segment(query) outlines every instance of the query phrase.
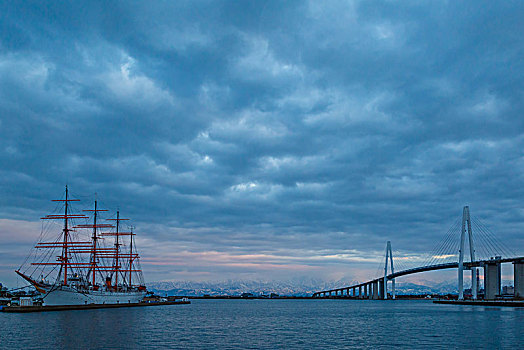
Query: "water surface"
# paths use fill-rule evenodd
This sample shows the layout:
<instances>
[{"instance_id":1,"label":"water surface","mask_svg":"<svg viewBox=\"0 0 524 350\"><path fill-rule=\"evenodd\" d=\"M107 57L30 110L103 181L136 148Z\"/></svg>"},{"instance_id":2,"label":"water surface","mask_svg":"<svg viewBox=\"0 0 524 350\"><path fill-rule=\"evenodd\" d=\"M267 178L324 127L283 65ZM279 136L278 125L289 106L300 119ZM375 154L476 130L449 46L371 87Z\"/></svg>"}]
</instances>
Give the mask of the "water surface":
<instances>
[{"instance_id":1,"label":"water surface","mask_svg":"<svg viewBox=\"0 0 524 350\"><path fill-rule=\"evenodd\" d=\"M443 305L433 304L428 301L291 300L193 300L191 305L50 312L44 313L14 314L0 313L1 349L108 349L125 348L129 349L152 348L193 349L337 349L425 348L440 349L473 348L508 349L522 348L524 341L524 309L514 308Z\"/></svg>"}]
</instances>

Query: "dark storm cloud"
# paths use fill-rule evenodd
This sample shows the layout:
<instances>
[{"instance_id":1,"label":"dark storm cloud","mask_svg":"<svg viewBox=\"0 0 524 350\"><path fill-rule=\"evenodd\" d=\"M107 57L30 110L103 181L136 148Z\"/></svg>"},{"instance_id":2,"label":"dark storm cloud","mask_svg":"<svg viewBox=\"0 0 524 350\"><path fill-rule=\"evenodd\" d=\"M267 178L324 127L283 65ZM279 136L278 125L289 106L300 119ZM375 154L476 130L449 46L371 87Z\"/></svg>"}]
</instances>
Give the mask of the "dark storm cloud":
<instances>
[{"instance_id":1,"label":"dark storm cloud","mask_svg":"<svg viewBox=\"0 0 524 350\"><path fill-rule=\"evenodd\" d=\"M380 1L264 2L193 1L162 2L90 2L80 3L4 2L0 11L0 153L1 215L4 219L33 221L49 208L46 200L56 196L66 182L81 197L96 192L112 209L119 207L137 220L147 239L144 255L154 255L155 246L167 245L171 254L189 254L183 270L232 272L272 262L261 274L269 275L275 263L290 267L289 274L329 265L339 272L375 257L389 238L403 254L420 254L434 247L467 203L509 246L522 247L523 148L523 22L524 6L518 2L401 2ZM199 254L218 251L224 262L236 255L265 255L251 260L254 265L229 265L215 270Z\"/></svg>"}]
</instances>

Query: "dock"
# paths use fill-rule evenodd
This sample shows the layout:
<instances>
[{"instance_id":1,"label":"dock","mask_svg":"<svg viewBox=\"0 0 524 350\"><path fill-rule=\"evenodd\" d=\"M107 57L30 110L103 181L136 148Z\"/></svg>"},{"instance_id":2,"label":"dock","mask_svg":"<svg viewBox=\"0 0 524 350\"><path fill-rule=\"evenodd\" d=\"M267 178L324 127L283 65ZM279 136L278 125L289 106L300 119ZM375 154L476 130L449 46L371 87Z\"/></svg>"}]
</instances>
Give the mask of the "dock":
<instances>
[{"instance_id":1,"label":"dock","mask_svg":"<svg viewBox=\"0 0 524 350\"><path fill-rule=\"evenodd\" d=\"M434 300L433 303L438 304L466 305L485 306L494 306L515 307L524 307L524 300Z\"/></svg>"},{"instance_id":2,"label":"dock","mask_svg":"<svg viewBox=\"0 0 524 350\"><path fill-rule=\"evenodd\" d=\"M1 312L14 313L44 312L55 311L80 310L100 309L111 308L140 307L158 306L179 305L190 304L190 301L184 300L180 301L152 302L129 303L107 304L97 304L75 305L67 305L45 306L6 306L0 309Z\"/></svg>"}]
</instances>

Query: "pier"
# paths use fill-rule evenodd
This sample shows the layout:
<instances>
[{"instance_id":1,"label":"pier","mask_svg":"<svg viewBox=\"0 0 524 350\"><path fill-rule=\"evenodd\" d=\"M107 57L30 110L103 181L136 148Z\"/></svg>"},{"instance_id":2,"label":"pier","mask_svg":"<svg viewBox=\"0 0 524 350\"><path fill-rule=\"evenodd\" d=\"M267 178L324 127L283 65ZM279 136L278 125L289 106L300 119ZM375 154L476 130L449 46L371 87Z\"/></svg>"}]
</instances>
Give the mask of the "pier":
<instances>
[{"instance_id":1,"label":"pier","mask_svg":"<svg viewBox=\"0 0 524 350\"><path fill-rule=\"evenodd\" d=\"M7 306L0 309L1 312L12 313L19 313L42 312L56 311L77 310L103 309L110 308L140 307L162 306L175 305L181 305L190 304L190 301L186 300L181 300L179 301L153 302L127 303L111 304L97 304L75 305L65 305L43 306Z\"/></svg>"}]
</instances>

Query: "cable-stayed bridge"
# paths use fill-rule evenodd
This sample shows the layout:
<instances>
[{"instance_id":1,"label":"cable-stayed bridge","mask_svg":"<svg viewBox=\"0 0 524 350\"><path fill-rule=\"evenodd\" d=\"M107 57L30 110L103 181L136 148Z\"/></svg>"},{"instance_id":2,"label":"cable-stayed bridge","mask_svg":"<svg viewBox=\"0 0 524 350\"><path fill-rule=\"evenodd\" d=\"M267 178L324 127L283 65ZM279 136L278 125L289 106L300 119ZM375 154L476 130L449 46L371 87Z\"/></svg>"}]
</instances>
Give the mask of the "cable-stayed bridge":
<instances>
[{"instance_id":1,"label":"cable-stayed bridge","mask_svg":"<svg viewBox=\"0 0 524 350\"><path fill-rule=\"evenodd\" d=\"M471 270L471 299L477 299L479 287L479 270L484 269L484 299L494 299L500 294L501 286L501 263L512 263L514 267L514 298L524 298L524 256L518 256L500 240L479 220L471 218L468 205L463 208L462 218L458 218L455 223L448 231L444 239L435 249L420 260L418 265L409 267L402 263L402 260L397 258L397 271L395 271L391 246L391 242L387 241L385 258L383 272L380 276L365 282L339 288L314 293L313 297L321 298L342 296L369 299L395 299L395 279L403 276L430 271L449 269L458 269L458 282L459 300L464 300L464 270ZM388 293L388 281L391 286L391 293ZM466 237L469 244L465 246ZM469 253L466 259L466 249ZM475 228L475 240L473 233Z\"/></svg>"}]
</instances>

